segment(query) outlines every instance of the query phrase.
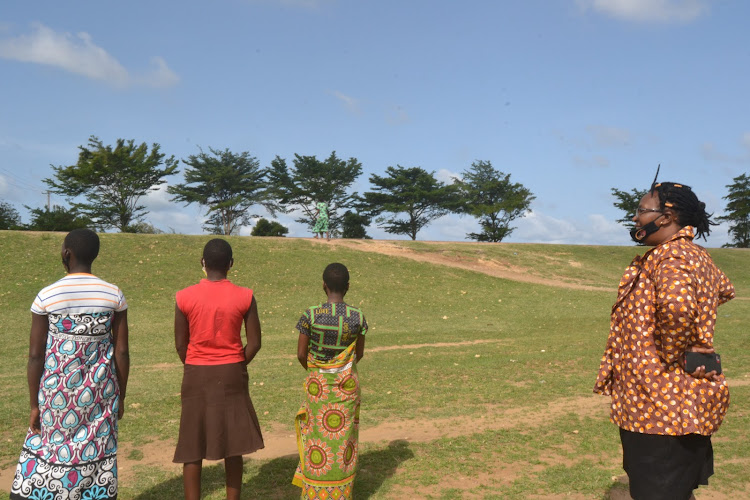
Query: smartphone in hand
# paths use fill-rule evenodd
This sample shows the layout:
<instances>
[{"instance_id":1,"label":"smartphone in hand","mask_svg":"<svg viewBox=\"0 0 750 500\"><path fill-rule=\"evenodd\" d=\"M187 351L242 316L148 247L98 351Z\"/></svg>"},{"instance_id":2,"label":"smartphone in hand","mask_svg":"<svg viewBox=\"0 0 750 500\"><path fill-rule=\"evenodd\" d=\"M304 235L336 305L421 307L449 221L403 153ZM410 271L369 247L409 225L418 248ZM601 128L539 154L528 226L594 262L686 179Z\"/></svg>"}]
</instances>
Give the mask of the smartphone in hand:
<instances>
[{"instance_id":1,"label":"smartphone in hand","mask_svg":"<svg viewBox=\"0 0 750 500\"><path fill-rule=\"evenodd\" d=\"M708 353L690 352L686 352L684 361L685 369L688 373L693 373L699 366L705 366L705 372L707 373L715 370L717 374L722 374L721 359L719 353Z\"/></svg>"}]
</instances>

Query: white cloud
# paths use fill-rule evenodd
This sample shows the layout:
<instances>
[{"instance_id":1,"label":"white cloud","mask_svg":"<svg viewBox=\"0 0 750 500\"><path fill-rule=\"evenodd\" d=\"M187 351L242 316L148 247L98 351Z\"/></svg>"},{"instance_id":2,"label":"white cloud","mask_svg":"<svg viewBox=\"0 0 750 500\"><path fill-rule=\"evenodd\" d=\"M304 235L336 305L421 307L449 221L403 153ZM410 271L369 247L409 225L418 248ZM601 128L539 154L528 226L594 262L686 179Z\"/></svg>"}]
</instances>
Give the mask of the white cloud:
<instances>
[{"instance_id":1,"label":"white cloud","mask_svg":"<svg viewBox=\"0 0 750 500\"><path fill-rule=\"evenodd\" d=\"M534 211L512 222L511 226L516 228L504 242L513 243L579 244L604 245L630 245L631 241L628 232L624 226L599 214L590 214L574 221L568 220L547 215L538 211ZM476 219L468 216L461 217L455 214L450 214L434 221L418 233L417 239L424 241L472 241L467 239L467 233L482 231ZM378 239L409 239L404 235L390 235L379 229L372 227L368 229L368 234Z\"/></svg>"},{"instance_id":2,"label":"white cloud","mask_svg":"<svg viewBox=\"0 0 750 500\"><path fill-rule=\"evenodd\" d=\"M629 21L642 22L688 22L697 18L709 10L710 0L576 0L581 9L598 11L608 16Z\"/></svg>"},{"instance_id":3,"label":"white cloud","mask_svg":"<svg viewBox=\"0 0 750 500\"><path fill-rule=\"evenodd\" d=\"M350 96L346 95L339 91L335 90L336 91L332 91L332 95L338 99L344 106L349 112L357 115L361 114L360 104L358 100Z\"/></svg>"},{"instance_id":4,"label":"white cloud","mask_svg":"<svg viewBox=\"0 0 750 500\"><path fill-rule=\"evenodd\" d=\"M133 75L105 50L94 43L92 37L83 31L75 35L68 33L58 33L46 26L37 23L30 34L0 40L0 57L7 59L52 66L118 87L125 87L133 85L140 85L160 87L175 85L179 79L162 58L152 58L152 71L142 75Z\"/></svg>"},{"instance_id":5,"label":"white cloud","mask_svg":"<svg viewBox=\"0 0 750 500\"><path fill-rule=\"evenodd\" d=\"M8 192L9 188L9 184L6 178L1 173L0 175L0 196L5 196Z\"/></svg>"},{"instance_id":6,"label":"white cloud","mask_svg":"<svg viewBox=\"0 0 750 500\"><path fill-rule=\"evenodd\" d=\"M158 186L157 190L150 191L139 201L150 210L156 210L173 209L178 203L170 201L171 195L167 191L167 183Z\"/></svg>"},{"instance_id":7,"label":"white cloud","mask_svg":"<svg viewBox=\"0 0 750 500\"><path fill-rule=\"evenodd\" d=\"M467 216L461 217L455 214L449 214L434 221L420 231L417 235L417 240L436 241L467 241L467 234L473 232L479 232L480 228L475 218ZM394 238L395 234L389 237Z\"/></svg>"},{"instance_id":8,"label":"white cloud","mask_svg":"<svg viewBox=\"0 0 750 500\"><path fill-rule=\"evenodd\" d=\"M591 135L595 146L605 148L628 146L631 141L631 135L629 131L625 129L615 127L600 125L591 125L586 127L586 131Z\"/></svg>"},{"instance_id":9,"label":"white cloud","mask_svg":"<svg viewBox=\"0 0 750 500\"><path fill-rule=\"evenodd\" d=\"M590 214L581 219L571 221L547 215L535 210L523 218L515 221L517 228L510 237L510 241L517 242L551 243L556 244L585 244L608 245L629 245L630 239L625 227L599 214Z\"/></svg>"},{"instance_id":10,"label":"white cloud","mask_svg":"<svg viewBox=\"0 0 750 500\"><path fill-rule=\"evenodd\" d=\"M170 201L171 195L166 192L167 184L162 184L155 190L150 192L140 200L140 204L144 205L148 212L143 219L156 227L167 232L173 232L184 234L201 234L205 217L200 206L194 204L186 206L180 203Z\"/></svg>"},{"instance_id":11,"label":"white cloud","mask_svg":"<svg viewBox=\"0 0 750 500\"><path fill-rule=\"evenodd\" d=\"M174 86L180 81L179 76L170 69L163 58L156 56L151 58L151 63L152 71L146 73L140 76L134 76L132 79L133 83L139 84L145 86L160 88L166 88Z\"/></svg>"},{"instance_id":12,"label":"white cloud","mask_svg":"<svg viewBox=\"0 0 750 500\"><path fill-rule=\"evenodd\" d=\"M455 173L447 169L441 169L436 172L435 177L437 180L446 184L451 184L454 182L454 178L461 178L461 175L459 173Z\"/></svg>"}]
</instances>

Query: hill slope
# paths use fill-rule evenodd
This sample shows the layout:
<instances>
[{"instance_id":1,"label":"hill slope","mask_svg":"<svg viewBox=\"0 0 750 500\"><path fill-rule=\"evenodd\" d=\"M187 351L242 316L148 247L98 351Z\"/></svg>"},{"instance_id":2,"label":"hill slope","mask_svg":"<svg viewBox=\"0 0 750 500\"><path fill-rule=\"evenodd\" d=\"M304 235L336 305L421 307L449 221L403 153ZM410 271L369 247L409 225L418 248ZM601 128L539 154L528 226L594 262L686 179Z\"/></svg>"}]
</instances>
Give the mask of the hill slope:
<instances>
[{"instance_id":1,"label":"hill slope","mask_svg":"<svg viewBox=\"0 0 750 500\"><path fill-rule=\"evenodd\" d=\"M436 497L452 489L471 492L502 491L510 498L543 492L556 495L584 488L577 498L599 498L619 469L619 451L615 433L607 421L606 398L591 396L591 388L607 334L609 312L621 272L639 249L624 247L334 240L330 242L303 239L231 237L236 259L230 279L256 291L263 328L263 349L250 367L251 394L267 438L267 449L248 465L248 471L279 470L269 475L286 485L292 431L291 422L301 400L302 369L296 364L294 326L304 308L324 300L321 275L324 265L337 260L349 266L353 279L347 300L362 307L371 326L360 372L363 382L363 469L357 490L385 499L398 490L407 496L422 484L432 484ZM129 303L132 369L126 416L121 422L123 497L167 498L180 488L169 459L178 427L181 366L173 348L172 327L175 292L201 279L200 253L209 236L102 234L102 250L93 272L123 288ZM4 479L17 457L28 414L25 375L30 303L39 289L63 275L59 254L63 234L0 232L0 305L5 316L0 324L0 464ZM748 301L737 299L720 310L717 343L733 382L733 409L715 444L717 460L731 460L738 468L724 467L717 488L746 488L744 472L750 464L743 413L747 411L750 353L746 352ZM743 298L749 297L750 269L747 251L718 249L711 252ZM254 478L259 487L281 488L281 499L294 492L262 476ZM481 463L462 461L473 453L483 454ZM406 439L405 445L380 444L393 439ZM563 435L584 428L572 441ZM588 478L582 481L568 482L570 474ZM445 474L467 479L449 482ZM495 476L496 470L508 470L510 475ZM378 462L400 464L387 468ZM560 463L568 470L560 477Z\"/></svg>"}]
</instances>

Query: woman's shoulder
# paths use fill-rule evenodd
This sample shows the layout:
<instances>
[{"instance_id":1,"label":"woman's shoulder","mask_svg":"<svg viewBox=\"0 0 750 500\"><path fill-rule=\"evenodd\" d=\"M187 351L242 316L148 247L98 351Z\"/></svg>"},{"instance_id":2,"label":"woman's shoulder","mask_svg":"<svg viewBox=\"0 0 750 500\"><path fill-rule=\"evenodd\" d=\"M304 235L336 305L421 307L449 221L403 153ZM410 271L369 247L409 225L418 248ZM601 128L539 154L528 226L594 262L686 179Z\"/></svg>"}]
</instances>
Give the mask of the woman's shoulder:
<instances>
[{"instance_id":1,"label":"woman's shoulder","mask_svg":"<svg viewBox=\"0 0 750 500\"><path fill-rule=\"evenodd\" d=\"M210 281L203 278L200 282L182 289L176 292L177 299L191 297L198 299L210 298L214 297L217 293L222 296L226 296L226 294L237 297L252 298L254 294L252 289L232 283L230 280Z\"/></svg>"},{"instance_id":2,"label":"woman's shoulder","mask_svg":"<svg viewBox=\"0 0 750 500\"><path fill-rule=\"evenodd\" d=\"M120 288L116 285L91 274L75 273L77 274L69 274L63 277L51 284L43 288L39 293L40 296L52 293L59 293L65 291L69 291L73 289L79 289L88 287L91 288L100 287L120 292Z\"/></svg>"},{"instance_id":3,"label":"woman's shoulder","mask_svg":"<svg viewBox=\"0 0 750 500\"><path fill-rule=\"evenodd\" d=\"M177 295L182 295L191 294L196 292L201 289L201 282L197 283L181 289L176 292Z\"/></svg>"}]
</instances>

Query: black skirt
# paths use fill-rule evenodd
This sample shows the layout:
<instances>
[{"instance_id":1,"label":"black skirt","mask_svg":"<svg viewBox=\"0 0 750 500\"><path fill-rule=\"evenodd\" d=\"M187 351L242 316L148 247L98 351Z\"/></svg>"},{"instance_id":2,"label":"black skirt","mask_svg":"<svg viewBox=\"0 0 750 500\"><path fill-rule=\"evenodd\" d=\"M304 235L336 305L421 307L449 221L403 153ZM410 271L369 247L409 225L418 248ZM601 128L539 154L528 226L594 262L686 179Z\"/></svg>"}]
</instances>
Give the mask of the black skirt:
<instances>
[{"instance_id":1,"label":"black skirt","mask_svg":"<svg viewBox=\"0 0 750 500\"><path fill-rule=\"evenodd\" d=\"M173 462L186 463L198 461L202 459L217 460L251 453L264 447L258 419L248 392L248 375L245 363L234 363L219 365L185 365L181 393L182 407L179 436Z\"/></svg>"},{"instance_id":2,"label":"black skirt","mask_svg":"<svg viewBox=\"0 0 750 500\"><path fill-rule=\"evenodd\" d=\"M708 479L713 473L713 451L710 437L694 434L676 436L636 433L620 429L620 434L623 451L623 467L629 478L630 495L635 500L688 500L699 485L708 485Z\"/></svg>"}]
</instances>

